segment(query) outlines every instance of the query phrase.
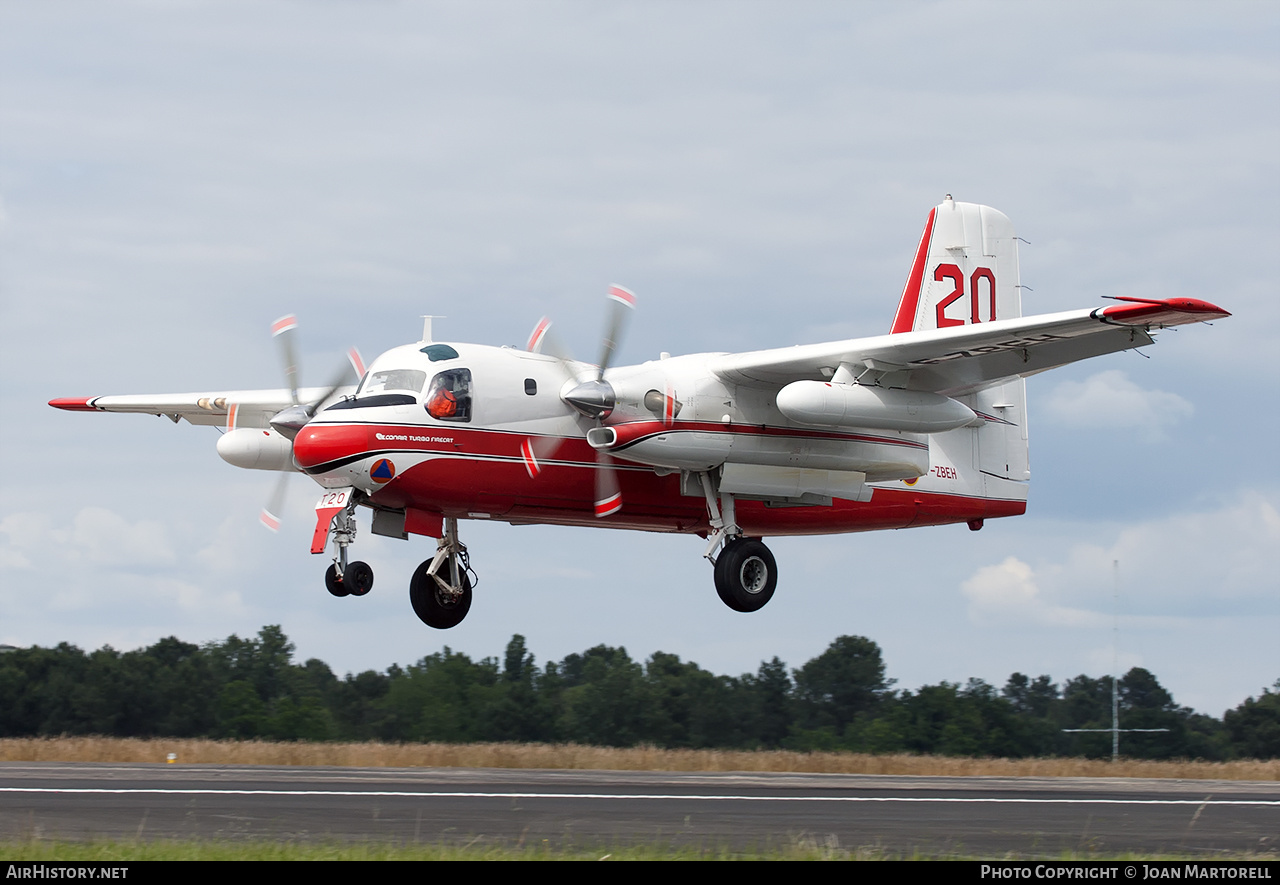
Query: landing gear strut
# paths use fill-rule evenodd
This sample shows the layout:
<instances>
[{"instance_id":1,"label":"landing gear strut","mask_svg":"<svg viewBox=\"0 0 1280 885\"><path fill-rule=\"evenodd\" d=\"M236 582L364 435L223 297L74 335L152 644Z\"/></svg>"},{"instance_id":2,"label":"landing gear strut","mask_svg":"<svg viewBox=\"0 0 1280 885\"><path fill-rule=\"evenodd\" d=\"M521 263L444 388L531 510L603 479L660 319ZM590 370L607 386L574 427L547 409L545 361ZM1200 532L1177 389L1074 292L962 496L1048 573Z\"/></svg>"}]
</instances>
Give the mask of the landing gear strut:
<instances>
[{"instance_id":1,"label":"landing gear strut","mask_svg":"<svg viewBox=\"0 0 1280 885\"><path fill-rule=\"evenodd\" d=\"M355 510L356 496L347 492L341 492L336 495L326 494L317 508L318 517L317 536L324 525L325 512L332 512L328 533L332 538L336 550L333 563L326 571L325 584L328 591L336 597L366 595L372 588L374 579L373 570L367 563L361 561L347 562L347 547L354 543L356 532ZM313 545L313 552L323 552L323 538L318 549ZM324 506L331 503L337 504L340 509Z\"/></svg>"},{"instance_id":2,"label":"landing gear strut","mask_svg":"<svg viewBox=\"0 0 1280 885\"><path fill-rule=\"evenodd\" d=\"M714 565L714 583L720 599L731 609L741 612L756 612L771 600L777 585L777 565L772 553L759 538L746 538L737 523L734 495L722 491L717 496L710 473L704 471L700 476L712 529L704 556Z\"/></svg>"},{"instance_id":3,"label":"landing gear strut","mask_svg":"<svg viewBox=\"0 0 1280 885\"><path fill-rule=\"evenodd\" d=\"M445 521L444 536L439 540L437 551L433 559L421 563L414 573L410 583L410 601L417 616L429 626L439 629L448 629L460 623L468 613L472 599L472 572L466 547L457 540L457 519L449 516Z\"/></svg>"}]
</instances>

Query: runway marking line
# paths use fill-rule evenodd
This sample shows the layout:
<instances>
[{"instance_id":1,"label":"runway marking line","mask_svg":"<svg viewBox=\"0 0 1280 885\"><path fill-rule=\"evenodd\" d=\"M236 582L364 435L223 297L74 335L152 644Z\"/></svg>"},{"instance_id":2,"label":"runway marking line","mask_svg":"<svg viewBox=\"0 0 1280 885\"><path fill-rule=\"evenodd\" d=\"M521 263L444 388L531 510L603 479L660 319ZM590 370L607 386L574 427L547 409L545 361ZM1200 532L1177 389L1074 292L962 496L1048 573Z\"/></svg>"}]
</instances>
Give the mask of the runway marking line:
<instances>
[{"instance_id":1,"label":"runway marking line","mask_svg":"<svg viewBox=\"0 0 1280 885\"><path fill-rule=\"evenodd\" d=\"M769 796L691 794L609 793L460 792L215 789L176 789L154 788L130 789L21 787L0 787L0 793L41 793L127 795L138 794L181 795L294 796L303 797L442 798L625 800L665 800L773 802L922 802L968 804L1041 804L1170 805L1280 806L1280 800L1218 799L1156 799L947 797Z\"/></svg>"}]
</instances>

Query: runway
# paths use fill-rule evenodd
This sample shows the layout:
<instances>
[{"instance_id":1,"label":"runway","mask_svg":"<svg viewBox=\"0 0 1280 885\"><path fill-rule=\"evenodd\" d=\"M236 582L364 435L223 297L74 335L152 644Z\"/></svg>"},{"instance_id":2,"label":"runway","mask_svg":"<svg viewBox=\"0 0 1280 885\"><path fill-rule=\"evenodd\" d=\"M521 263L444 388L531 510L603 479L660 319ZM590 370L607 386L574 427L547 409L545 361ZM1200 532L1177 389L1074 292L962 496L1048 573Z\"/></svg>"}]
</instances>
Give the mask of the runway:
<instances>
[{"instance_id":1,"label":"runway","mask_svg":"<svg viewBox=\"0 0 1280 885\"><path fill-rule=\"evenodd\" d=\"M1185 852L1203 854L1275 851L1280 844L1280 784L1252 782L1055 778L964 778L752 773L695 773L486 769L384 769L118 764L4 763L0 765L0 836L14 838L377 840L401 843L476 842L606 845L625 843L751 847L779 846L802 840L848 849L877 848L892 853L952 853L984 857L1059 856L1064 852Z\"/></svg>"}]
</instances>

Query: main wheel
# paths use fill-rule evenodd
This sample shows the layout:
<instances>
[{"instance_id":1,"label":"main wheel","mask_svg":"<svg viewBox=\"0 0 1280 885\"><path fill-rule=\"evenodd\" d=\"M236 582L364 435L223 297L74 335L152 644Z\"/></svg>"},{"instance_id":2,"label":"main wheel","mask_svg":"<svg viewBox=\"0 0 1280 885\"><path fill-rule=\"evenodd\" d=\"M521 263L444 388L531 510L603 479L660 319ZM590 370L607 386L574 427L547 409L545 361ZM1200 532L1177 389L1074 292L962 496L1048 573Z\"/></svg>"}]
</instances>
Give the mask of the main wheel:
<instances>
[{"instance_id":1,"label":"main wheel","mask_svg":"<svg viewBox=\"0 0 1280 885\"><path fill-rule=\"evenodd\" d=\"M776 588L777 578L776 562L771 552L758 538L739 538L727 543L716 560L714 574L717 593L725 604L736 611L751 612L759 610L770 600Z\"/></svg>"},{"instance_id":2,"label":"main wheel","mask_svg":"<svg viewBox=\"0 0 1280 885\"><path fill-rule=\"evenodd\" d=\"M330 565L325 574L325 583L326 587L331 594L336 597L344 597L350 594L350 590L338 575L336 563Z\"/></svg>"},{"instance_id":3,"label":"main wheel","mask_svg":"<svg viewBox=\"0 0 1280 885\"><path fill-rule=\"evenodd\" d=\"M367 594L373 586L374 576L372 568L366 563L362 561L357 561L349 564L344 572L342 583L350 595L359 597Z\"/></svg>"},{"instance_id":4,"label":"main wheel","mask_svg":"<svg viewBox=\"0 0 1280 885\"><path fill-rule=\"evenodd\" d=\"M725 605L736 611L744 611L738 605L733 596L726 591L730 581L725 575L725 569L728 563L728 559L723 550L717 558L713 567L715 585L718 596Z\"/></svg>"},{"instance_id":5,"label":"main wheel","mask_svg":"<svg viewBox=\"0 0 1280 885\"><path fill-rule=\"evenodd\" d=\"M452 628L461 622L468 613L472 599L472 588L469 576L463 571L461 578L462 594L455 598L443 591L435 579L426 572L432 561L423 561L415 571L410 582L410 600L416 615L428 626L438 629Z\"/></svg>"}]
</instances>

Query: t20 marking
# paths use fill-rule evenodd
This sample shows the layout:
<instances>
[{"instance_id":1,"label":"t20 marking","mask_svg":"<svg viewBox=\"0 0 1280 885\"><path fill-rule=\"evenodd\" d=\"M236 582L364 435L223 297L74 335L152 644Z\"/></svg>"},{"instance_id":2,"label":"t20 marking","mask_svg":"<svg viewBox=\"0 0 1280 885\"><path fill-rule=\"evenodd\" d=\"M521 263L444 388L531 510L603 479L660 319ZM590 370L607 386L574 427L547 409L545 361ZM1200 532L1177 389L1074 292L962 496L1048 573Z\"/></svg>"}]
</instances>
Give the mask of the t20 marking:
<instances>
[{"instance_id":1,"label":"t20 marking","mask_svg":"<svg viewBox=\"0 0 1280 885\"><path fill-rule=\"evenodd\" d=\"M319 502L316 506L316 510L320 510L337 507L345 507L350 493L350 489L327 492L323 494Z\"/></svg>"}]
</instances>

